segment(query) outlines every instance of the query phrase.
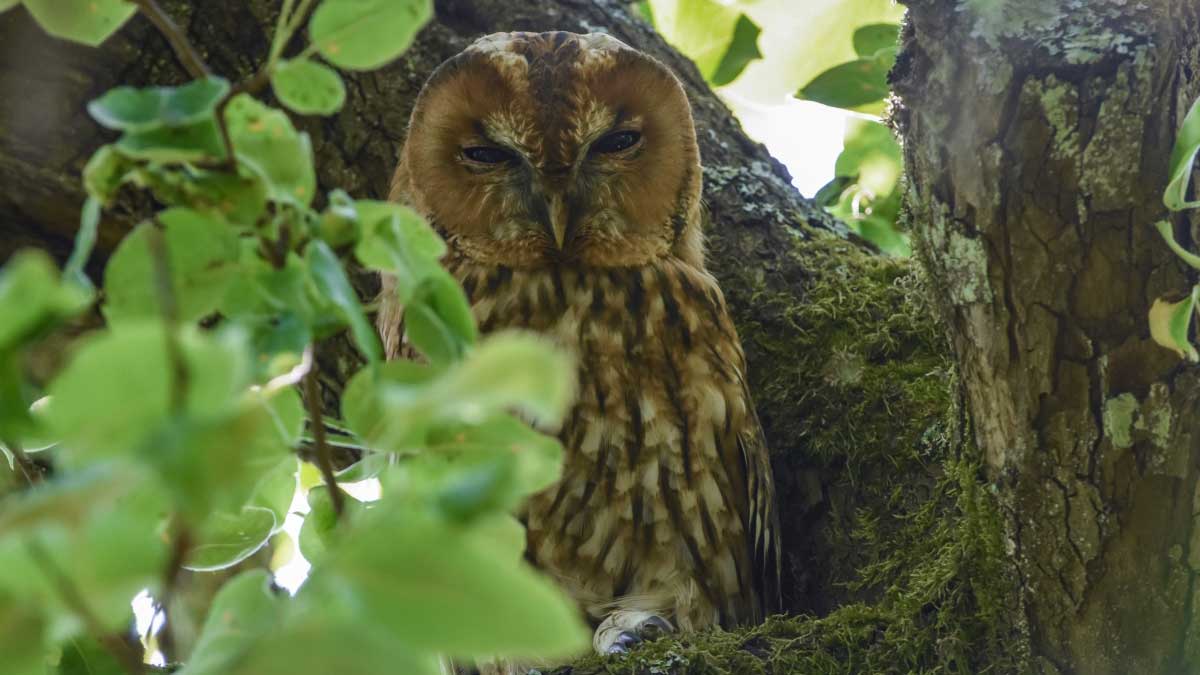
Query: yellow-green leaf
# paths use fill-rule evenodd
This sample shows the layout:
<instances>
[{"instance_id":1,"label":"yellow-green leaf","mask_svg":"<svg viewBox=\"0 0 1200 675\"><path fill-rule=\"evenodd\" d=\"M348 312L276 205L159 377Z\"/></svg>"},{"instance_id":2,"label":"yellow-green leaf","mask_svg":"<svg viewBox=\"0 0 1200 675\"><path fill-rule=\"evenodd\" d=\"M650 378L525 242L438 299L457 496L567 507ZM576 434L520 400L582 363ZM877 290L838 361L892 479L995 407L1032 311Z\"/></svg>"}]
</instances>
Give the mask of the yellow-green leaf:
<instances>
[{"instance_id":1,"label":"yellow-green leaf","mask_svg":"<svg viewBox=\"0 0 1200 675\"><path fill-rule=\"evenodd\" d=\"M1156 343L1173 351L1179 356L1193 362L1200 360L1200 355L1189 339L1190 325L1197 301L1200 297L1200 286L1195 286L1188 297L1181 301L1172 303L1161 298L1156 299L1149 313L1151 336Z\"/></svg>"},{"instance_id":2,"label":"yellow-green leaf","mask_svg":"<svg viewBox=\"0 0 1200 675\"><path fill-rule=\"evenodd\" d=\"M1193 169L1193 164L1200 149L1200 99L1198 97L1185 117L1177 136L1170 158L1169 169L1170 181L1164 193L1163 200L1168 209L1175 211L1191 208L1200 207L1200 200L1187 202L1187 194Z\"/></svg>"}]
</instances>

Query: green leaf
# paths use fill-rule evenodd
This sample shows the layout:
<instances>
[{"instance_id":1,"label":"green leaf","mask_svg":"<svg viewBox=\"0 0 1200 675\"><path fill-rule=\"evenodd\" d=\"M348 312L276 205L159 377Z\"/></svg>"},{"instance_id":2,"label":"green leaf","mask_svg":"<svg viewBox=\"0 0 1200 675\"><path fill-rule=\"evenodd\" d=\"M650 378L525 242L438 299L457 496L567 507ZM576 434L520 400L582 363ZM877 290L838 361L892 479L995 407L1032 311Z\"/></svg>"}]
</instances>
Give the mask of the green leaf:
<instances>
[{"instance_id":1,"label":"green leaf","mask_svg":"<svg viewBox=\"0 0 1200 675\"><path fill-rule=\"evenodd\" d=\"M317 240L309 243L306 250L306 261L315 283L322 293L337 309L350 328L358 347L371 364L382 359L382 351L378 337L365 315L358 297L348 280L339 260L329 247L324 242Z\"/></svg>"},{"instance_id":2,"label":"green leaf","mask_svg":"<svg viewBox=\"0 0 1200 675\"><path fill-rule=\"evenodd\" d=\"M437 429L430 433L427 442L430 451L448 454L500 454L512 456L516 459L514 483L519 495L524 496L538 492L556 482L561 475L563 449L557 438L536 431L527 424L507 414L498 414L478 425L452 425Z\"/></svg>"},{"instance_id":3,"label":"green leaf","mask_svg":"<svg viewBox=\"0 0 1200 675\"><path fill-rule=\"evenodd\" d=\"M44 30L54 36L97 47L119 29L137 10L136 6L122 0L24 0L25 7Z\"/></svg>"},{"instance_id":4,"label":"green leaf","mask_svg":"<svg viewBox=\"0 0 1200 675\"><path fill-rule=\"evenodd\" d=\"M758 40L761 30L750 18L743 14L738 19L734 27L734 31L728 49L717 66L708 78L711 85L717 87L726 85L734 81L742 72L750 62L759 59L763 56L758 47Z\"/></svg>"},{"instance_id":5,"label":"green leaf","mask_svg":"<svg viewBox=\"0 0 1200 675\"><path fill-rule=\"evenodd\" d=\"M51 401L46 412L47 423L66 446L61 456L63 460L127 455L134 452L153 435L160 433L169 415L173 372L167 356L167 338L161 323L130 321L81 341L71 362L50 386ZM186 373L184 399L186 412L199 418L210 418L229 413L245 387L248 374L244 346L191 331L182 331L180 342ZM105 383L104 396L98 396L95 385L99 382Z\"/></svg>"},{"instance_id":6,"label":"green leaf","mask_svg":"<svg viewBox=\"0 0 1200 675\"><path fill-rule=\"evenodd\" d=\"M353 70L369 70L381 66L395 58L408 48L416 34L434 14L431 0L324 0L314 13L309 25L310 40L326 60L342 68Z\"/></svg>"},{"instance_id":7,"label":"green leaf","mask_svg":"<svg viewBox=\"0 0 1200 675\"><path fill-rule=\"evenodd\" d=\"M269 189L270 198L274 201L308 206L315 195L316 182L310 141L307 134L296 130L285 113L264 105L248 95L242 94L232 99L226 109L226 119L235 152L239 160L263 177Z\"/></svg>"},{"instance_id":8,"label":"green leaf","mask_svg":"<svg viewBox=\"0 0 1200 675\"><path fill-rule=\"evenodd\" d=\"M74 284L63 283L51 260L43 251L23 250L15 254L0 270L0 323L0 354L16 348L38 337L55 324L80 312L90 302L90 294Z\"/></svg>"},{"instance_id":9,"label":"green leaf","mask_svg":"<svg viewBox=\"0 0 1200 675\"><path fill-rule=\"evenodd\" d=\"M137 168L122 179L151 190L157 200L169 206L182 206L207 214L211 214L245 229L250 229L264 212L267 200L267 188L262 178L248 168L240 167L237 174L200 169L189 165L151 165Z\"/></svg>"},{"instance_id":10,"label":"green leaf","mask_svg":"<svg viewBox=\"0 0 1200 675\"><path fill-rule=\"evenodd\" d=\"M467 521L489 512L504 512L516 505L514 484L516 460L511 456L500 453L490 453L486 457L458 468L443 486L437 498L437 505L442 513L457 521Z\"/></svg>"},{"instance_id":11,"label":"green leaf","mask_svg":"<svg viewBox=\"0 0 1200 675\"><path fill-rule=\"evenodd\" d=\"M872 57L881 50L897 48L899 44L900 25L893 23L879 23L861 26L854 31L852 40L855 51L859 57Z\"/></svg>"},{"instance_id":12,"label":"green leaf","mask_svg":"<svg viewBox=\"0 0 1200 675\"><path fill-rule=\"evenodd\" d=\"M1181 125L1170 157L1169 168L1170 181L1164 193L1163 201L1167 208L1173 211L1200 207L1200 201L1187 201L1187 195L1195 159L1200 149L1200 97L1193 104Z\"/></svg>"},{"instance_id":13,"label":"green leaf","mask_svg":"<svg viewBox=\"0 0 1200 675\"><path fill-rule=\"evenodd\" d=\"M459 657L483 656L552 658L569 655L587 645L590 637L573 602L547 580L523 563L513 564L510 546L493 539L448 527L442 522L402 508L384 509L382 505L359 524L360 531L372 533L371 537L346 537L318 567L302 591L332 617L352 617L361 625L376 625L409 648Z\"/></svg>"},{"instance_id":14,"label":"green leaf","mask_svg":"<svg viewBox=\"0 0 1200 675\"><path fill-rule=\"evenodd\" d=\"M283 525L297 488L297 462L294 456L286 456L273 469L267 470L255 487L250 506L256 506L270 510L275 514L277 525Z\"/></svg>"},{"instance_id":15,"label":"green leaf","mask_svg":"<svg viewBox=\"0 0 1200 675\"><path fill-rule=\"evenodd\" d=\"M318 236L328 244L335 249L358 241L362 233L362 227L355 202L343 191L339 189L331 192L327 209L322 213L318 227Z\"/></svg>"},{"instance_id":16,"label":"green leaf","mask_svg":"<svg viewBox=\"0 0 1200 675\"><path fill-rule=\"evenodd\" d=\"M796 94L797 98L815 101L829 106L873 112L879 109L878 104L886 98L890 91L887 80L887 74L894 62L897 48L882 50L870 58L861 58L835 66L819 75L806 85Z\"/></svg>"},{"instance_id":17,"label":"green leaf","mask_svg":"<svg viewBox=\"0 0 1200 675\"><path fill-rule=\"evenodd\" d=\"M81 221L72 252L63 271L63 278L90 292L95 288L85 272L85 267L96 242L101 213L101 202L93 196L89 196L86 200L81 211Z\"/></svg>"},{"instance_id":18,"label":"green leaf","mask_svg":"<svg viewBox=\"0 0 1200 675\"><path fill-rule=\"evenodd\" d=\"M136 472L112 465L102 465L70 473L64 476L35 486L3 500L4 509L0 512L0 537L56 523L72 527L79 527L96 508L109 508L114 501L130 492L139 485L141 478Z\"/></svg>"},{"instance_id":19,"label":"green leaf","mask_svg":"<svg viewBox=\"0 0 1200 675\"><path fill-rule=\"evenodd\" d=\"M1200 360L1200 355L1191 342L1189 336L1192 318L1197 308L1197 303L1200 299L1200 286L1195 286L1188 297L1178 302L1172 303L1160 298L1156 299L1149 312L1149 320L1151 336L1156 343L1173 351L1181 358L1185 358L1194 363Z\"/></svg>"},{"instance_id":20,"label":"green leaf","mask_svg":"<svg viewBox=\"0 0 1200 675\"><path fill-rule=\"evenodd\" d=\"M176 127L163 127L143 132L128 132L114 145L117 149L130 158L162 163L189 163L212 162L224 159L226 154L222 138L214 120L205 120L191 125Z\"/></svg>"},{"instance_id":21,"label":"green leaf","mask_svg":"<svg viewBox=\"0 0 1200 675\"><path fill-rule=\"evenodd\" d=\"M196 542L188 552L184 567L192 571L209 572L227 568L243 561L258 551L270 539L278 524L275 513L265 508L249 506L236 513L224 512L213 512L200 527Z\"/></svg>"},{"instance_id":22,"label":"green leaf","mask_svg":"<svg viewBox=\"0 0 1200 675\"><path fill-rule=\"evenodd\" d=\"M261 639L277 630L282 620L283 607L280 599L272 595L270 588L270 575L264 570L251 570L242 573L225 583L215 597L190 659L178 675L227 675L246 654L253 650Z\"/></svg>"},{"instance_id":23,"label":"green leaf","mask_svg":"<svg viewBox=\"0 0 1200 675\"><path fill-rule=\"evenodd\" d=\"M129 675L125 666L114 658L111 653L100 644L94 637L86 636L70 640L62 646L62 654L57 668L52 675Z\"/></svg>"},{"instance_id":24,"label":"green leaf","mask_svg":"<svg viewBox=\"0 0 1200 675\"><path fill-rule=\"evenodd\" d=\"M309 489L307 499L310 509L304 520L301 528L298 542L301 552L307 560L314 563L321 560L327 550L335 545L337 537L341 534L339 530L339 520L334 509L328 489L322 484ZM347 522L363 510L363 504L343 492L344 515Z\"/></svg>"},{"instance_id":25,"label":"green leaf","mask_svg":"<svg viewBox=\"0 0 1200 675\"><path fill-rule=\"evenodd\" d=\"M394 275L396 279L396 287L401 303L408 304L420 284L427 279L445 272L438 261L447 251L444 241L414 210L401 205L388 202L360 200L354 203L363 227L362 237L355 249L355 256L365 267Z\"/></svg>"},{"instance_id":26,"label":"green leaf","mask_svg":"<svg viewBox=\"0 0 1200 675\"><path fill-rule=\"evenodd\" d=\"M444 365L460 359L475 342L477 334L473 316L466 295L456 280L445 269L440 269L422 282L418 291L405 308L404 320L407 337L434 365Z\"/></svg>"},{"instance_id":27,"label":"green leaf","mask_svg":"<svg viewBox=\"0 0 1200 675\"><path fill-rule=\"evenodd\" d=\"M271 81L276 95L283 104L297 113L313 115L330 115L338 111L343 106L346 94L344 85L341 78L335 70L306 58L281 62L272 72Z\"/></svg>"},{"instance_id":28,"label":"green leaf","mask_svg":"<svg viewBox=\"0 0 1200 675\"><path fill-rule=\"evenodd\" d=\"M21 0L0 0L0 12L10 9L15 6L21 2Z\"/></svg>"},{"instance_id":29,"label":"green leaf","mask_svg":"<svg viewBox=\"0 0 1200 675\"><path fill-rule=\"evenodd\" d=\"M127 179L136 164L110 144L101 147L89 160L83 171L83 182L89 196L98 200L103 204L108 204L114 199L118 190Z\"/></svg>"},{"instance_id":30,"label":"green leaf","mask_svg":"<svg viewBox=\"0 0 1200 675\"><path fill-rule=\"evenodd\" d=\"M173 208L158 214L165 230L163 234L178 320L190 323L210 314L218 308L239 269L238 262L239 252L236 235L222 219L184 208ZM103 309L106 318L114 322L158 316L163 312L158 292L153 249L149 238L159 235L153 231L154 225L144 222L126 236L110 259L105 272L104 284L106 299Z\"/></svg>"},{"instance_id":31,"label":"green leaf","mask_svg":"<svg viewBox=\"0 0 1200 675\"><path fill-rule=\"evenodd\" d=\"M1188 251L1179 244L1175 240L1172 226L1170 222L1164 220L1156 222L1155 226L1171 250L1182 260L1190 266L1196 269L1200 269L1200 256L1199 256Z\"/></svg>"},{"instance_id":32,"label":"green leaf","mask_svg":"<svg viewBox=\"0 0 1200 675\"><path fill-rule=\"evenodd\" d=\"M65 605L59 591L56 571L69 579L106 630L122 630L133 619L129 600L143 589L157 589L167 557L166 543L161 531L168 512L166 495L149 482L143 480L136 490L109 501L94 503L79 521L44 522L22 531L21 535L0 537L0 593L38 601L52 619L50 638L59 641L80 633L84 626L71 607Z\"/></svg>"},{"instance_id":33,"label":"green leaf","mask_svg":"<svg viewBox=\"0 0 1200 675\"><path fill-rule=\"evenodd\" d=\"M670 43L694 62L702 75L711 80L713 75L719 71L722 61L731 50L736 29L743 15L738 9L714 0L651 0L650 5L656 30ZM735 60L743 57L748 51L744 43L736 48ZM747 31L743 27L743 40Z\"/></svg>"},{"instance_id":34,"label":"green leaf","mask_svg":"<svg viewBox=\"0 0 1200 675\"><path fill-rule=\"evenodd\" d=\"M515 408L551 426L560 419L572 397L575 374L571 359L544 339L529 334L499 333L487 338L464 359L442 373L413 363L393 362L360 371L348 384L343 397L343 416L352 431L374 449L406 453L423 446L431 430L454 424L479 425L500 412Z\"/></svg>"},{"instance_id":35,"label":"green leaf","mask_svg":"<svg viewBox=\"0 0 1200 675\"><path fill-rule=\"evenodd\" d=\"M124 86L110 90L101 97L89 103L87 109L96 121L109 128L129 132L141 133L168 127L185 127L212 119L217 105L230 90L229 82L219 77L209 77L196 80L179 87L161 87L139 88Z\"/></svg>"},{"instance_id":36,"label":"green leaf","mask_svg":"<svg viewBox=\"0 0 1200 675\"><path fill-rule=\"evenodd\" d=\"M25 601L0 593L0 654L4 655L4 672L9 675L43 675L46 671L46 651L44 645L44 616L34 602Z\"/></svg>"}]
</instances>

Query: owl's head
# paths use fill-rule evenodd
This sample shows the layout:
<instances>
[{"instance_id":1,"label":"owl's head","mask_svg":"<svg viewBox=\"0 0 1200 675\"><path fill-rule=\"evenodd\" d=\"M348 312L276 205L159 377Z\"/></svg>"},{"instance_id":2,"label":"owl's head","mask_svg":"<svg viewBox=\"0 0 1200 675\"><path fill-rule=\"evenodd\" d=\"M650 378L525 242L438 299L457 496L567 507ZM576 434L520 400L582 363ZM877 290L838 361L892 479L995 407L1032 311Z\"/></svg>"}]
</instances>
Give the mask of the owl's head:
<instances>
[{"instance_id":1,"label":"owl's head","mask_svg":"<svg viewBox=\"0 0 1200 675\"><path fill-rule=\"evenodd\" d=\"M482 263L522 267L562 264L604 267L642 265L669 254L693 261L699 258L700 162L690 108L680 81L662 63L606 34L542 33L496 33L482 38L435 70L417 99L393 189L393 198L410 203L432 221L458 252Z\"/></svg>"}]
</instances>

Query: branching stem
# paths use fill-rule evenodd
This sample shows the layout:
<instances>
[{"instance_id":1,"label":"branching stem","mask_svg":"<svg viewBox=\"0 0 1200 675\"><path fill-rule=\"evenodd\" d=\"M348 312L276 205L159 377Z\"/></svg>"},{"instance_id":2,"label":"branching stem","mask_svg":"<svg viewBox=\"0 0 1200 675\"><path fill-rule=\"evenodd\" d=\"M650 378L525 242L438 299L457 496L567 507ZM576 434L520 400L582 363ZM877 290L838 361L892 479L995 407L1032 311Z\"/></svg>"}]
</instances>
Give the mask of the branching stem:
<instances>
[{"instance_id":1,"label":"branching stem","mask_svg":"<svg viewBox=\"0 0 1200 675\"><path fill-rule=\"evenodd\" d=\"M197 51L180 28L163 10L158 4L156 0L131 0L165 37L171 46L180 62L192 77L198 79L210 76L209 69Z\"/></svg>"},{"instance_id":2,"label":"branching stem","mask_svg":"<svg viewBox=\"0 0 1200 675\"><path fill-rule=\"evenodd\" d=\"M317 370L314 366L304 377L304 396L312 431L316 446L318 466L330 495L335 514L340 517L344 508L344 498L342 492L338 486L332 460L331 449L327 441L323 418L321 402L317 378Z\"/></svg>"}]
</instances>

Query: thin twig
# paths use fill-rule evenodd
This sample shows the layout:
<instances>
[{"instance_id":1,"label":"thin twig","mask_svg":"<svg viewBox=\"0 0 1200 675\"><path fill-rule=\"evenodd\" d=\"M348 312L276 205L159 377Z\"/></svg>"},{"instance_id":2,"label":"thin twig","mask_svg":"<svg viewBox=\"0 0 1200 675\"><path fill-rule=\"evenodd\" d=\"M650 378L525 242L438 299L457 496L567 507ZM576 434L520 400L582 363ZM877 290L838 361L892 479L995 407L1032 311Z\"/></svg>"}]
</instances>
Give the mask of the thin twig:
<instances>
[{"instance_id":1,"label":"thin twig","mask_svg":"<svg viewBox=\"0 0 1200 675\"><path fill-rule=\"evenodd\" d=\"M42 471L38 467L34 461L26 454L20 444L14 439L4 439L2 444L12 455L14 459L14 465L17 470L16 473L23 479L23 483L28 487L34 486L42 481L43 477Z\"/></svg>"},{"instance_id":2,"label":"thin twig","mask_svg":"<svg viewBox=\"0 0 1200 675\"><path fill-rule=\"evenodd\" d=\"M317 449L317 464L330 495L335 514L340 518L344 507L343 495L337 484L335 471L333 467L331 449L326 439L325 429L322 422L323 416L317 378L318 371L314 366L306 375L304 379L304 397Z\"/></svg>"},{"instance_id":3,"label":"thin twig","mask_svg":"<svg viewBox=\"0 0 1200 675\"><path fill-rule=\"evenodd\" d=\"M144 663L128 643L119 636L106 630L103 624L88 605L86 599L68 576L59 568L39 542L32 539L25 539L26 548L39 567L50 579L65 604L82 619L88 630L130 675L141 675L145 670Z\"/></svg>"},{"instance_id":4,"label":"thin twig","mask_svg":"<svg viewBox=\"0 0 1200 675\"><path fill-rule=\"evenodd\" d=\"M164 622L158 637L159 649L166 655L177 657L172 623L167 615L171 604L178 589L186 558L192 547L192 539L190 529L180 518L173 518L171 530L175 530L172 542L171 555L163 576L162 592L156 599L162 611ZM147 629L148 636L153 627L153 617Z\"/></svg>"},{"instance_id":5,"label":"thin twig","mask_svg":"<svg viewBox=\"0 0 1200 675\"><path fill-rule=\"evenodd\" d=\"M178 413L184 409L188 387L189 375L178 336L178 310L165 240L160 224L156 222L155 226L148 228L148 243L154 268L155 288L164 324L166 356L172 374L169 392L170 409Z\"/></svg>"},{"instance_id":6,"label":"thin twig","mask_svg":"<svg viewBox=\"0 0 1200 675\"><path fill-rule=\"evenodd\" d=\"M204 78L210 76L210 71L197 51L180 28L175 23L162 9L155 0L131 0L165 37L171 46L180 62L193 78Z\"/></svg>"}]
</instances>

